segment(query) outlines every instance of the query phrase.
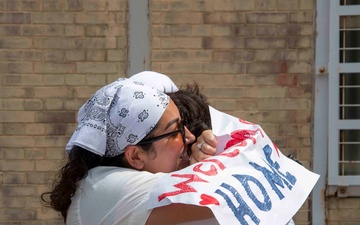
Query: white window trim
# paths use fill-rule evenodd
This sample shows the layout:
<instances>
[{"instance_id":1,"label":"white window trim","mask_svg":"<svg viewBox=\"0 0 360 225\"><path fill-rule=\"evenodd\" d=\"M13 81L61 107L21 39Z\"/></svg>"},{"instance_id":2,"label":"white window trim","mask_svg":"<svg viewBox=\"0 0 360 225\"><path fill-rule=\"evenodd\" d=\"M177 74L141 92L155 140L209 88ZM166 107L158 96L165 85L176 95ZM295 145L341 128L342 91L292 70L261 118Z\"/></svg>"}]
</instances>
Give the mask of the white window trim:
<instances>
[{"instance_id":1,"label":"white window trim","mask_svg":"<svg viewBox=\"0 0 360 225\"><path fill-rule=\"evenodd\" d=\"M339 74L343 73L360 72L360 63L339 63L339 20L341 16L354 15L360 15L360 5L340 6L338 1L330 1L330 23L331 25L329 31L329 63L328 67L329 73L329 107L328 114L329 112L328 123L329 128L328 131L329 152L328 159L328 186L333 186L348 187L346 186L360 185L360 176L339 176L339 131L345 129L360 129L360 120L339 120L339 85L340 87L339 78ZM341 189L342 191L351 189L345 188L347 189Z\"/></svg>"},{"instance_id":2,"label":"white window trim","mask_svg":"<svg viewBox=\"0 0 360 225\"><path fill-rule=\"evenodd\" d=\"M314 75L315 77L314 102L314 109L313 120L314 124L313 135L313 171L321 175L312 192L312 224L321 225L326 225L326 196L334 196L335 194L339 197L359 196L360 192L360 185L348 186L341 186L345 181L336 183L336 177L331 177L331 181L334 185L328 185L328 177L329 169L334 163L334 159L330 159L329 154L331 150L329 146L329 138L328 134L329 128L329 76L330 54L329 47L330 49L329 36L337 37L339 30L329 30L334 28L333 20L336 19L338 21L339 16L342 12L343 8L339 8L336 4L336 10L340 10L334 15L333 11L330 17L330 3L334 3L338 4L338 1L326 0L316 0L316 34ZM355 11L355 8L350 8L348 12ZM337 41L334 46L339 46ZM335 66L330 69L333 70L337 67ZM335 165L339 161L335 159ZM342 64L341 68L346 69ZM335 54L338 55L338 50ZM356 177L358 181L360 178Z\"/></svg>"}]
</instances>

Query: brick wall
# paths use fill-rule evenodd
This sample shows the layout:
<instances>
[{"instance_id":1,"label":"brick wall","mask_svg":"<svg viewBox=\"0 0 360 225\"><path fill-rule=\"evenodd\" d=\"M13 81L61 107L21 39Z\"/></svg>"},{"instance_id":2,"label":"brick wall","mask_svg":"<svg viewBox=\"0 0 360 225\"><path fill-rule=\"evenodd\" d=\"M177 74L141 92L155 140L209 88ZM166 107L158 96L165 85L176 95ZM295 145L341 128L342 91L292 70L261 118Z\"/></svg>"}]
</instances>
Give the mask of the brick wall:
<instances>
[{"instance_id":1,"label":"brick wall","mask_svg":"<svg viewBox=\"0 0 360 225\"><path fill-rule=\"evenodd\" d=\"M314 0L289 0L285 1L269 0L214 0L208 1L176 0L170 1L152 0L152 69L170 75L177 84L185 83L193 80L199 83L203 87L213 106L221 110L261 125L271 138L285 154L293 153L307 168L311 168L311 126L313 78L312 72L314 57ZM309 201L302 208L295 217L296 224L308 224L310 215Z\"/></svg>"},{"instance_id":2,"label":"brick wall","mask_svg":"<svg viewBox=\"0 0 360 225\"><path fill-rule=\"evenodd\" d=\"M328 221L327 225L355 225L359 224L360 218L360 213L359 215L360 207L360 202L359 198L341 198L331 197L329 198L328 199L328 212L327 210L328 215L327 217Z\"/></svg>"},{"instance_id":3,"label":"brick wall","mask_svg":"<svg viewBox=\"0 0 360 225\"><path fill-rule=\"evenodd\" d=\"M65 145L74 127L76 111L97 88L125 74L127 62L126 17L126 0L0 0L0 171L0 224L62 224L59 216L51 211L42 209L39 203L39 195L47 188L48 182L62 161ZM152 41L151 64L153 70L167 74L178 84L195 81L201 85L214 107L250 121L261 124L271 138L285 154L294 153L306 167L311 168L311 128L313 79L312 72L314 57L314 0L169 0L151 0ZM311 213L308 200L295 217L296 224L308 224Z\"/></svg>"},{"instance_id":4,"label":"brick wall","mask_svg":"<svg viewBox=\"0 0 360 225\"><path fill-rule=\"evenodd\" d=\"M0 0L0 9L0 134L0 224L57 224L58 215L48 210L43 211L40 206L39 195L47 188L48 179L52 177L63 158L64 148L69 136L73 130L77 110L96 89L124 75L126 67L126 0Z\"/></svg>"}]
</instances>

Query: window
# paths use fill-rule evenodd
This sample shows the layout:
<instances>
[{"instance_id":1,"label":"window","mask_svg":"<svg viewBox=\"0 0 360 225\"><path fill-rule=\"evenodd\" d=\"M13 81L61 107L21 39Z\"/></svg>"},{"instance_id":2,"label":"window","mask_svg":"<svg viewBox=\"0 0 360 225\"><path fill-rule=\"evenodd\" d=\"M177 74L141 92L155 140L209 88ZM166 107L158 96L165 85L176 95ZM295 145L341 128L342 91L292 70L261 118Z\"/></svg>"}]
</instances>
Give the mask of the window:
<instances>
[{"instance_id":1,"label":"window","mask_svg":"<svg viewBox=\"0 0 360 225\"><path fill-rule=\"evenodd\" d=\"M328 180L329 185L343 186L360 185L360 0L342 0L338 1L330 1L330 14L329 47L329 123L328 139L329 143L328 172L329 175Z\"/></svg>"}]
</instances>

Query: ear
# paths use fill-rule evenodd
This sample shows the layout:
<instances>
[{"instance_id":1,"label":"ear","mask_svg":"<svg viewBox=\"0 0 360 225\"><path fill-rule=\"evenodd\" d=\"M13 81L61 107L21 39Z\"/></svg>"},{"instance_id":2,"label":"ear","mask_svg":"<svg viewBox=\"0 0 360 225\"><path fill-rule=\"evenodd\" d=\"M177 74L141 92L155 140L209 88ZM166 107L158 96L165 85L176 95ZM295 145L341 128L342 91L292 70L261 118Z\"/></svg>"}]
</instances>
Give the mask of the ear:
<instances>
[{"instance_id":1,"label":"ear","mask_svg":"<svg viewBox=\"0 0 360 225\"><path fill-rule=\"evenodd\" d=\"M142 170L145 164L144 163L144 158L145 156L143 150L138 146L131 146L133 145L126 147L125 150L124 154L127 161L129 165L133 168L138 170Z\"/></svg>"}]
</instances>

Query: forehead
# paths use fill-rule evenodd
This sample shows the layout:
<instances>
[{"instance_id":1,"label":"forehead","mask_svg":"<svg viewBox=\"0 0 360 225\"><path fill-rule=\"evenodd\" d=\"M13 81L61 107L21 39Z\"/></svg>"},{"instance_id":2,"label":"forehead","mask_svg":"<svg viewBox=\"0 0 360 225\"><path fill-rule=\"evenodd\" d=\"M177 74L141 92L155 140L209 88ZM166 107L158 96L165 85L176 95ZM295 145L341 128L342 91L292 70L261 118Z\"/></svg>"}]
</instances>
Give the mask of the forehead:
<instances>
[{"instance_id":1,"label":"forehead","mask_svg":"<svg viewBox=\"0 0 360 225\"><path fill-rule=\"evenodd\" d=\"M159 121L159 128L161 127L165 127L169 122L176 118L180 118L181 120L179 111L177 107L172 100L170 100L168 105L162 116Z\"/></svg>"}]
</instances>

